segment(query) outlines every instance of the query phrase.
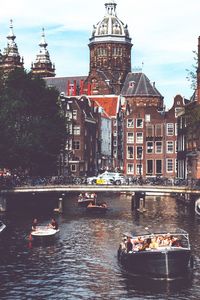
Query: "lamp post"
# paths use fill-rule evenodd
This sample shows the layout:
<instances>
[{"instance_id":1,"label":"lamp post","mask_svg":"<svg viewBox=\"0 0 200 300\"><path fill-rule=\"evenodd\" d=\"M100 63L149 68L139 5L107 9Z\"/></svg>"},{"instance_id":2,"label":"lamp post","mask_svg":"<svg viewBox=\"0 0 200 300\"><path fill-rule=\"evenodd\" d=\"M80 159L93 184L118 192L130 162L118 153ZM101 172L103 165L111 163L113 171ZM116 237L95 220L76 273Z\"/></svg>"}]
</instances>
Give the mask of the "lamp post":
<instances>
[{"instance_id":1,"label":"lamp post","mask_svg":"<svg viewBox=\"0 0 200 300\"><path fill-rule=\"evenodd\" d=\"M141 146L138 150L139 164L139 180L142 184L142 152L143 150Z\"/></svg>"},{"instance_id":2,"label":"lamp post","mask_svg":"<svg viewBox=\"0 0 200 300\"><path fill-rule=\"evenodd\" d=\"M66 130L66 138L64 142L64 146L62 152L63 150L62 157L62 174L64 178L70 174L69 157L71 152L72 144L72 139L71 135L73 134L72 123L73 116L72 111L73 113L72 106L73 100L69 97L64 96L63 92L62 94L61 92L60 97L61 107L64 113L65 122Z\"/></svg>"}]
</instances>

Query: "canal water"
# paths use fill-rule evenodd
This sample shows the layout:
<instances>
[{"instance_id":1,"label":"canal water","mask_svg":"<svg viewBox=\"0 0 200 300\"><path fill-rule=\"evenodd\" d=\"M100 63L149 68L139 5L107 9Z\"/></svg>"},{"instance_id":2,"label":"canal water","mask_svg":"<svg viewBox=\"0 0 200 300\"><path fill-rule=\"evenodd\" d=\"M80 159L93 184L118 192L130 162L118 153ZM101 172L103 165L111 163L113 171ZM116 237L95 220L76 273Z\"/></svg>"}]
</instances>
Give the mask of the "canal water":
<instances>
[{"instance_id":1,"label":"canal water","mask_svg":"<svg viewBox=\"0 0 200 300\"><path fill-rule=\"evenodd\" d=\"M159 300L166 299L200 299L200 220L191 210L169 197L149 196L146 200L146 213L140 214L131 211L131 197L124 194L111 194L105 193L98 196L99 200L108 202L109 210L104 216L87 215L85 209L77 207L77 200L75 196L69 194L64 201L64 213L56 216L51 209L47 209L47 204L39 206L43 200L39 201L37 207L29 209L28 203L30 199L26 199L26 206L20 203L8 212L0 215L0 219L6 223L7 229L0 239L0 300L26 300L36 299L40 300L95 299L121 300L126 299L155 299ZM118 264L117 257L117 251L122 233L126 231L133 231L138 225L147 226L158 226L162 224L167 224L184 229L189 232L192 250L194 257L194 268L191 274L182 280L169 282L163 281L153 281L126 275ZM34 244L29 239L32 218L37 217L41 224L48 224L53 214L59 223L60 232L58 238L52 243Z\"/></svg>"}]
</instances>

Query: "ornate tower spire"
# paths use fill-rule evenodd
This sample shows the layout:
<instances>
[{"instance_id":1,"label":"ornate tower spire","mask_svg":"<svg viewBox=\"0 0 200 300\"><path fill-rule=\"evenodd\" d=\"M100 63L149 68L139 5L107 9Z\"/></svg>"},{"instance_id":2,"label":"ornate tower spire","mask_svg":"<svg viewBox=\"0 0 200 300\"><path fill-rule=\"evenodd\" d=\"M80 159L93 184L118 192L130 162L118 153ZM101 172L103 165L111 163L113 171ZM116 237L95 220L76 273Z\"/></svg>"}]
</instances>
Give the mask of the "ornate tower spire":
<instances>
[{"instance_id":1,"label":"ornate tower spire","mask_svg":"<svg viewBox=\"0 0 200 300\"><path fill-rule=\"evenodd\" d=\"M49 53L47 49L48 44L47 43L45 39L44 27L43 29L42 27L42 32L41 39L39 44L40 48L39 54L37 54L36 59L34 63L32 63L31 69L33 73L35 76L46 77L55 77L55 67L53 63L51 62Z\"/></svg>"},{"instance_id":2,"label":"ornate tower spire","mask_svg":"<svg viewBox=\"0 0 200 300\"><path fill-rule=\"evenodd\" d=\"M13 23L11 18L10 23L10 28L9 33L7 37L8 43L7 41L7 46L4 50L3 54L2 55L2 60L1 65L0 67L6 72L8 72L15 69L16 68L23 68L23 57L22 60L19 54L17 44L15 43L15 39L16 37L13 31Z\"/></svg>"},{"instance_id":3,"label":"ornate tower spire","mask_svg":"<svg viewBox=\"0 0 200 300\"><path fill-rule=\"evenodd\" d=\"M107 0L105 5L106 12L102 20L97 23L93 27L92 35L89 42L90 56L90 69L89 74L86 80L86 85L91 82L92 86L92 94L120 94L121 89L128 73L131 72L131 51L132 45L127 26L117 17L116 9L117 3L113 0Z\"/></svg>"}]
</instances>

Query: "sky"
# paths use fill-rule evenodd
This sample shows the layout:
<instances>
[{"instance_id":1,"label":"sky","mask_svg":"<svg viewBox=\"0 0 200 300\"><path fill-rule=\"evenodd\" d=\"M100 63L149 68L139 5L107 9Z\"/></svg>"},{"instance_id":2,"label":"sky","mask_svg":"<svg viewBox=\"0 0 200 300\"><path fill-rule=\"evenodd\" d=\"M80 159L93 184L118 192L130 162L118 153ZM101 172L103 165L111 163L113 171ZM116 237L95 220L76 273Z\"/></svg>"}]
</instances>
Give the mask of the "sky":
<instances>
[{"instance_id":1,"label":"sky","mask_svg":"<svg viewBox=\"0 0 200 300\"><path fill-rule=\"evenodd\" d=\"M124 23L128 25L129 34L132 39L132 70L142 70L151 82L155 82L156 87L163 96L167 109L172 106L174 97L179 94L188 99L192 96L193 92L187 79L188 74L187 69L192 70L195 63L193 51L197 51L198 39L200 32L200 21L199 17L200 7L200 0L194 0L186 1L180 0L115 0L117 5L116 10L118 18ZM0 12L0 45L1 53L6 46L7 42L6 36L9 32L10 19L13 19L13 30L16 37L15 41L17 44L20 56L24 57L24 67L30 71L31 63L35 61L36 56L39 52L39 44L42 32L44 27L46 40L48 44L47 48L49 52L52 63L55 63L56 73L56 77L82 75L88 76L89 67L89 51L88 44L92 32L93 26L103 19L105 12L105 6L106 0L58 0L54 1L40 0L11 0L2 2Z\"/></svg>"}]
</instances>

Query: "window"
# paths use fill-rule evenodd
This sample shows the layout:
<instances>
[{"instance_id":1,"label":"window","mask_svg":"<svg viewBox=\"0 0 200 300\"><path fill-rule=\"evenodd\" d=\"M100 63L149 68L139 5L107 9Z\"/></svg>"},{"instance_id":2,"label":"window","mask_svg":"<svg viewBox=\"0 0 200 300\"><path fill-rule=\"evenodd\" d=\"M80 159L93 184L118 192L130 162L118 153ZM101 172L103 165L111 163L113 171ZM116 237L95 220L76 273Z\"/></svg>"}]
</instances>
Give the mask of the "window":
<instances>
[{"instance_id":1,"label":"window","mask_svg":"<svg viewBox=\"0 0 200 300\"><path fill-rule=\"evenodd\" d=\"M76 172L76 164L73 164L69 167L71 167L70 170L71 168L71 172Z\"/></svg>"},{"instance_id":2,"label":"window","mask_svg":"<svg viewBox=\"0 0 200 300\"><path fill-rule=\"evenodd\" d=\"M146 135L147 137L151 137L154 136L154 126L150 124L147 124L146 127Z\"/></svg>"},{"instance_id":3,"label":"window","mask_svg":"<svg viewBox=\"0 0 200 300\"><path fill-rule=\"evenodd\" d=\"M136 158L138 159L142 159L143 157L143 147L141 146L137 146L136 151Z\"/></svg>"},{"instance_id":4,"label":"window","mask_svg":"<svg viewBox=\"0 0 200 300\"><path fill-rule=\"evenodd\" d=\"M68 120L71 120L72 118L72 112L70 111L66 111L66 114L65 115Z\"/></svg>"},{"instance_id":5,"label":"window","mask_svg":"<svg viewBox=\"0 0 200 300\"><path fill-rule=\"evenodd\" d=\"M157 154L162 153L162 142L160 141L156 141L155 144L155 153Z\"/></svg>"},{"instance_id":6,"label":"window","mask_svg":"<svg viewBox=\"0 0 200 300\"><path fill-rule=\"evenodd\" d=\"M136 143L143 143L143 133L141 132L137 132L136 135Z\"/></svg>"},{"instance_id":7,"label":"window","mask_svg":"<svg viewBox=\"0 0 200 300\"><path fill-rule=\"evenodd\" d=\"M150 122L151 119L150 116L151 118L150 114L145 114L145 120L146 122Z\"/></svg>"},{"instance_id":8,"label":"window","mask_svg":"<svg viewBox=\"0 0 200 300\"><path fill-rule=\"evenodd\" d=\"M166 162L166 168L168 173L174 172L173 171L173 159L167 159Z\"/></svg>"},{"instance_id":9,"label":"window","mask_svg":"<svg viewBox=\"0 0 200 300\"><path fill-rule=\"evenodd\" d=\"M162 174L162 160L156 160L156 175L158 175Z\"/></svg>"},{"instance_id":10,"label":"window","mask_svg":"<svg viewBox=\"0 0 200 300\"><path fill-rule=\"evenodd\" d=\"M183 111L183 108L181 107L176 107L175 110L175 116L177 119L179 112Z\"/></svg>"},{"instance_id":11,"label":"window","mask_svg":"<svg viewBox=\"0 0 200 300\"><path fill-rule=\"evenodd\" d=\"M134 143L134 133L132 132L128 132L127 135L127 143Z\"/></svg>"},{"instance_id":12,"label":"window","mask_svg":"<svg viewBox=\"0 0 200 300\"><path fill-rule=\"evenodd\" d=\"M137 164L136 167L136 175L142 175L143 173L143 165L141 164Z\"/></svg>"},{"instance_id":13,"label":"window","mask_svg":"<svg viewBox=\"0 0 200 300\"><path fill-rule=\"evenodd\" d=\"M143 119L139 118L137 119L136 120L136 127L139 128L143 128Z\"/></svg>"},{"instance_id":14,"label":"window","mask_svg":"<svg viewBox=\"0 0 200 300\"><path fill-rule=\"evenodd\" d=\"M153 142L150 141L146 143L146 147L147 147L146 151L148 154L153 153Z\"/></svg>"},{"instance_id":15,"label":"window","mask_svg":"<svg viewBox=\"0 0 200 300\"><path fill-rule=\"evenodd\" d=\"M133 146L128 146L127 149L127 159L133 159L134 157L134 150Z\"/></svg>"},{"instance_id":16,"label":"window","mask_svg":"<svg viewBox=\"0 0 200 300\"><path fill-rule=\"evenodd\" d=\"M167 123L167 136L173 136L174 134L174 124L172 123Z\"/></svg>"},{"instance_id":17,"label":"window","mask_svg":"<svg viewBox=\"0 0 200 300\"><path fill-rule=\"evenodd\" d=\"M134 164L127 164L127 174L134 174Z\"/></svg>"},{"instance_id":18,"label":"window","mask_svg":"<svg viewBox=\"0 0 200 300\"><path fill-rule=\"evenodd\" d=\"M79 150L80 148L80 142L78 141L73 141L73 149Z\"/></svg>"},{"instance_id":19,"label":"window","mask_svg":"<svg viewBox=\"0 0 200 300\"><path fill-rule=\"evenodd\" d=\"M174 145L173 141L167 141L167 150L166 148L167 152L168 153L173 153L174 151Z\"/></svg>"},{"instance_id":20,"label":"window","mask_svg":"<svg viewBox=\"0 0 200 300\"><path fill-rule=\"evenodd\" d=\"M134 119L127 119L127 128L134 128Z\"/></svg>"},{"instance_id":21,"label":"window","mask_svg":"<svg viewBox=\"0 0 200 300\"><path fill-rule=\"evenodd\" d=\"M163 125L161 124L156 124L155 127L155 136L159 137L162 136L163 136Z\"/></svg>"},{"instance_id":22,"label":"window","mask_svg":"<svg viewBox=\"0 0 200 300\"><path fill-rule=\"evenodd\" d=\"M148 175L152 175L153 173L153 160L147 160L147 173Z\"/></svg>"},{"instance_id":23,"label":"window","mask_svg":"<svg viewBox=\"0 0 200 300\"><path fill-rule=\"evenodd\" d=\"M80 135L80 126L76 126L76 124L73 129L74 133L74 135Z\"/></svg>"},{"instance_id":24,"label":"window","mask_svg":"<svg viewBox=\"0 0 200 300\"><path fill-rule=\"evenodd\" d=\"M73 119L76 120L77 118L77 110L73 110L72 113Z\"/></svg>"}]
</instances>

